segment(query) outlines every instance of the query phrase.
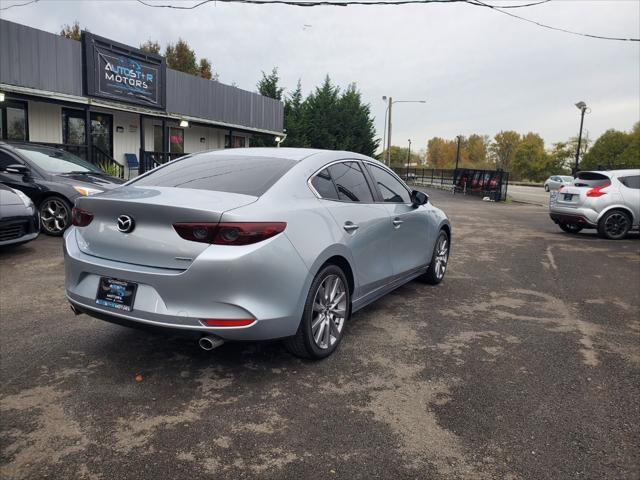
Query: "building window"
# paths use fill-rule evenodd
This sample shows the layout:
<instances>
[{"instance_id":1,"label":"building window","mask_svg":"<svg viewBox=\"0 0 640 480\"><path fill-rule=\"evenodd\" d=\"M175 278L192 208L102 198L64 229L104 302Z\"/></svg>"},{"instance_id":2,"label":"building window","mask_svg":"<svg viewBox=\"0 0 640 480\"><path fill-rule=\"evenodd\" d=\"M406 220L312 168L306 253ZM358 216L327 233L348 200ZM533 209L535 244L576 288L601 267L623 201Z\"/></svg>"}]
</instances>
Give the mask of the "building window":
<instances>
[{"instance_id":1,"label":"building window","mask_svg":"<svg viewBox=\"0 0 640 480\"><path fill-rule=\"evenodd\" d=\"M62 114L63 144L70 145L86 145L85 130L85 113L80 110L63 109Z\"/></svg>"},{"instance_id":2,"label":"building window","mask_svg":"<svg viewBox=\"0 0 640 480\"><path fill-rule=\"evenodd\" d=\"M232 136L226 135L225 138L225 148L241 148L245 147L246 143L246 138L241 136Z\"/></svg>"},{"instance_id":3,"label":"building window","mask_svg":"<svg viewBox=\"0 0 640 480\"><path fill-rule=\"evenodd\" d=\"M177 128L170 128L169 131L170 139L169 137L170 143L170 153L176 153L180 154L184 153L184 130Z\"/></svg>"},{"instance_id":4,"label":"building window","mask_svg":"<svg viewBox=\"0 0 640 480\"><path fill-rule=\"evenodd\" d=\"M5 140L24 141L28 141L29 137L28 132L28 126L27 103L7 100L0 105L0 139Z\"/></svg>"}]
</instances>

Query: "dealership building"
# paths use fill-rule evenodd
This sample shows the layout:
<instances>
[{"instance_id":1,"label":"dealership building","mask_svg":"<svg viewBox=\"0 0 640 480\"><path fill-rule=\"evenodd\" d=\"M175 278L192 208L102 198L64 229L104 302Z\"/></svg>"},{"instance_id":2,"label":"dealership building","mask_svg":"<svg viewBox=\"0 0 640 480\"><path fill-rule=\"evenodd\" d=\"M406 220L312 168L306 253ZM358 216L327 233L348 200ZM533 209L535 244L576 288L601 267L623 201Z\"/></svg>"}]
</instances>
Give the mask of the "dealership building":
<instances>
[{"instance_id":1,"label":"dealership building","mask_svg":"<svg viewBox=\"0 0 640 480\"><path fill-rule=\"evenodd\" d=\"M283 105L280 101L234 87L167 68L164 58L84 31L80 42L5 20L0 20L0 140L29 142L57 146L101 166L109 165L126 178L143 172L171 159L198 151L249 146L256 136L276 138L283 133Z\"/></svg>"}]
</instances>

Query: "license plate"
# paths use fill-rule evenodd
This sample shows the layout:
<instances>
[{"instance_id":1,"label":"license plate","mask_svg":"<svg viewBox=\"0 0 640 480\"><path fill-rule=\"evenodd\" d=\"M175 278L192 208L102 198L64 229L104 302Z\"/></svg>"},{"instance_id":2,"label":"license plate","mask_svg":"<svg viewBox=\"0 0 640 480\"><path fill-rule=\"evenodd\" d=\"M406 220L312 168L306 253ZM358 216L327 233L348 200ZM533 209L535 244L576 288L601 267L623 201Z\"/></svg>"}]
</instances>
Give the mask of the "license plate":
<instances>
[{"instance_id":1,"label":"license plate","mask_svg":"<svg viewBox=\"0 0 640 480\"><path fill-rule=\"evenodd\" d=\"M564 200L567 201L571 201L573 196L572 194L564 194L563 197Z\"/></svg>"},{"instance_id":2,"label":"license plate","mask_svg":"<svg viewBox=\"0 0 640 480\"><path fill-rule=\"evenodd\" d=\"M101 277L99 283L98 290L96 296L96 304L119 310L131 312L138 284L121 280L108 277Z\"/></svg>"}]
</instances>

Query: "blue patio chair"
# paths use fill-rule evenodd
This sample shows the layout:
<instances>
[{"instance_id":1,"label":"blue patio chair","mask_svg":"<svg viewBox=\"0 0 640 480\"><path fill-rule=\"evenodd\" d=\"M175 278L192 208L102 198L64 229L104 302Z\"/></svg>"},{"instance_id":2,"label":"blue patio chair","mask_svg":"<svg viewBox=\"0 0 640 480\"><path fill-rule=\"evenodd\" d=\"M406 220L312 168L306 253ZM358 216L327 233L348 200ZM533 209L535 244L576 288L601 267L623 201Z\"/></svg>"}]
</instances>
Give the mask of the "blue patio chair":
<instances>
[{"instance_id":1,"label":"blue patio chair","mask_svg":"<svg viewBox=\"0 0 640 480\"><path fill-rule=\"evenodd\" d=\"M138 170L139 168L139 162L136 155L132 153L126 153L124 154L128 169L128 179L132 178L131 177L131 170Z\"/></svg>"}]
</instances>

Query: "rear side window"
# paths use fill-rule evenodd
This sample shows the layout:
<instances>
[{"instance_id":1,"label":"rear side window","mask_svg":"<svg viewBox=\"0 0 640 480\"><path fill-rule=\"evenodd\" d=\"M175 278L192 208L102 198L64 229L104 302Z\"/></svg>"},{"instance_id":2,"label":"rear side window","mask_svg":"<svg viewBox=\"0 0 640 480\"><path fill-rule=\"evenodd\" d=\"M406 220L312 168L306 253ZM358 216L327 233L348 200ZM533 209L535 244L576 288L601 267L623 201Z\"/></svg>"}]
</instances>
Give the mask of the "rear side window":
<instances>
[{"instance_id":1,"label":"rear side window","mask_svg":"<svg viewBox=\"0 0 640 480\"><path fill-rule=\"evenodd\" d=\"M619 179L622 184L629 188L634 189L640 189L640 175L634 175L636 176L632 176L620 177Z\"/></svg>"},{"instance_id":2,"label":"rear side window","mask_svg":"<svg viewBox=\"0 0 640 480\"><path fill-rule=\"evenodd\" d=\"M259 196L263 194L274 184L294 165L295 161L287 159L249 156L228 156L205 153L187 157L167 164L131 183L132 185L143 186L174 187L216 191Z\"/></svg>"},{"instance_id":3,"label":"rear side window","mask_svg":"<svg viewBox=\"0 0 640 480\"><path fill-rule=\"evenodd\" d=\"M393 203L411 203L410 195L406 188L392 175L383 169L373 165L367 165L381 194L384 202Z\"/></svg>"},{"instance_id":4,"label":"rear side window","mask_svg":"<svg viewBox=\"0 0 640 480\"><path fill-rule=\"evenodd\" d=\"M320 196L324 199L338 200L339 198L338 193L331 177L328 170L324 169L315 176L313 178L311 182L313 187Z\"/></svg>"},{"instance_id":5,"label":"rear side window","mask_svg":"<svg viewBox=\"0 0 640 480\"><path fill-rule=\"evenodd\" d=\"M574 186L593 187L599 187L604 186L611 183L610 178L603 174L596 172L579 172L574 181Z\"/></svg>"},{"instance_id":6,"label":"rear side window","mask_svg":"<svg viewBox=\"0 0 640 480\"><path fill-rule=\"evenodd\" d=\"M338 191L339 199L343 201L373 203L373 197L365 177L358 163L356 162L342 162L330 166L329 171Z\"/></svg>"}]
</instances>

